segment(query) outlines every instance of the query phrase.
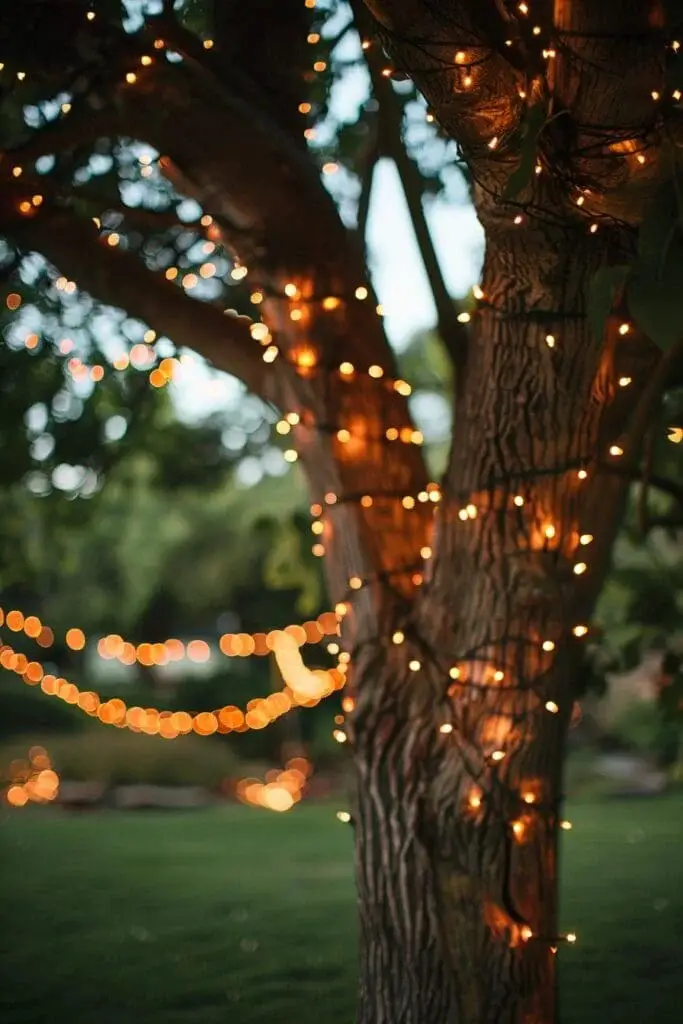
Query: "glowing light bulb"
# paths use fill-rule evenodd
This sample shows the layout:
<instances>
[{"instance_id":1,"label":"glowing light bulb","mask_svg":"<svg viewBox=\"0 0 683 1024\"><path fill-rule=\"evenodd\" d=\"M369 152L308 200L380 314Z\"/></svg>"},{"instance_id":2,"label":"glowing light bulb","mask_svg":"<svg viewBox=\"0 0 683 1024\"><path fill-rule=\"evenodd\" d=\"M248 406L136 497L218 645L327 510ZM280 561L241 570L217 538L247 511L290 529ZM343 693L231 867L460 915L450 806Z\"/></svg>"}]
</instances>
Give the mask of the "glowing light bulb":
<instances>
[{"instance_id":1,"label":"glowing light bulb","mask_svg":"<svg viewBox=\"0 0 683 1024\"><path fill-rule=\"evenodd\" d=\"M585 573L587 569L587 564L583 562L577 562L573 567L573 572L577 575L581 575Z\"/></svg>"},{"instance_id":2,"label":"glowing light bulb","mask_svg":"<svg viewBox=\"0 0 683 1024\"><path fill-rule=\"evenodd\" d=\"M412 671L419 671L421 665L420 661L416 659L412 659L409 663L408 667Z\"/></svg>"},{"instance_id":3,"label":"glowing light bulb","mask_svg":"<svg viewBox=\"0 0 683 1024\"><path fill-rule=\"evenodd\" d=\"M444 734L448 734L453 732L453 725L450 723L445 723L440 726L439 731Z\"/></svg>"},{"instance_id":4,"label":"glowing light bulb","mask_svg":"<svg viewBox=\"0 0 683 1024\"><path fill-rule=\"evenodd\" d=\"M555 643L551 640L547 640L542 643L542 649L547 652L552 652L555 648Z\"/></svg>"},{"instance_id":5,"label":"glowing light bulb","mask_svg":"<svg viewBox=\"0 0 683 1024\"><path fill-rule=\"evenodd\" d=\"M544 534L547 539L551 539L555 538L556 534L556 529L554 525L550 524L544 528Z\"/></svg>"},{"instance_id":6,"label":"glowing light bulb","mask_svg":"<svg viewBox=\"0 0 683 1024\"><path fill-rule=\"evenodd\" d=\"M560 823L560 828L561 828L566 831L571 830L573 827L571 822L567 820L562 820Z\"/></svg>"},{"instance_id":7,"label":"glowing light bulb","mask_svg":"<svg viewBox=\"0 0 683 1024\"><path fill-rule=\"evenodd\" d=\"M573 627L572 631L574 636L578 638L585 636L588 632L588 627L585 625L578 625Z\"/></svg>"},{"instance_id":8,"label":"glowing light bulb","mask_svg":"<svg viewBox=\"0 0 683 1024\"><path fill-rule=\"evenodd\" d=\"M514 506L521 507L523 506L525 502L523 496L519 495L516 495L513 499Z\"/></svg>"},{"instance_id":9,"label":"glowing light bulb","mask_svg":"<svg viewBox=\"0 0 683 1024\"><path fill-rule=\"evenodd\" d=\"M494 762L499 762L503 760L505 756L505 752L501 750L494 750L491 754L491 760L496 761Z\"/></svg>"},{"instance_id":10,"label":"glowing light bulb","mask_svg":"<svg viewBox=\"0 0 683 1024\"><path fill-rule=\"evenodd\" d=\"M631 325L627 322L622 322L618 329L618 333L623 336L629 333L631 329Z\"/></svg>"},{"instance_id":11,"label":"glowing light bulb","mask_svg":"<svg viewBox=\"0 0 683 1024\"><path fill-rule=\"evenodd\" d=\"M609 450L609 454L615 457L619 457L619 456L623 455L623 449L618 445L612 445Z\"/></svg>"},{"instance_id":12,"label":"glowing light bulb","mask_svg":"<svg viewBox=\"0 0 683 1024\"><path fill-rule=\"evenodd\" d=\"M628 376L621 376L618 380L618 385L621 387L626 387L632 383L632 378Z\"/></svg>"},{"instance_id":13,"label":"glowing light bulb","mask_svg":"<svg viewBox=\"0 0 683 1024\"><path fill-rule=\"evenodd\" d=\"M349 823L351 820L351 815L346 811L338 811L336 814L336 818L343 823Z\"/></svg>"},{"instance_id":14,"label":"glowing light bulb","mask_svg":"<svg viewBox=\"0 0 683 1024\"><path fill-rule=\"evenodd\" d=\"M544 704L545 709L550 713L555 714L559 712L559 707L554 701L550 700Z\"/></svg>"},{"instance_id":15,"label":"glowing light bulb","mask_svg":"<svg viewBox=\"0 0 683 1024\"><path fill-rule=\"evenodd\" d=\"M548 334L545 338L546 345L550 348L554 348L556 342L555 338L552 334Z\"/></svg>"},{"instance_id":16,"label":"glowing light bulb","mask_svg":"<svg viewBox=\"0 0 683 1024\"><path fill-rule=\"evenodd\" d=\"M393 633L392 638L392 642L397 645L403 643L405 636L403 632L398 630Z\"/></svg>"}]
</instances>

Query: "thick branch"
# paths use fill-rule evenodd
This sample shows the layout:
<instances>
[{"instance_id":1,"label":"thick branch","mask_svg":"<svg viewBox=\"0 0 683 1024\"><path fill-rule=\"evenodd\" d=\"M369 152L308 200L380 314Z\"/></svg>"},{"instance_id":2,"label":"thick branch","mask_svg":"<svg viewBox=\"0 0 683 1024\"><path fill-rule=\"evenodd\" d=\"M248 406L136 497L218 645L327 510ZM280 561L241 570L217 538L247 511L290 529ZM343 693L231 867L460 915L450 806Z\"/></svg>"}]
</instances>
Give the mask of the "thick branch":
<instances>
[{"instance_id":1,"label":"thick branch","mask_svg":"<svg viewBox=\"0 0 683 1024\"><path fill-rule=\"evenodd\" d=\"M138 317L159 333L167 336L179 346L192 348L218 368L239 377L254 393L264 394L265 366L260 358L258 347L251 337L246 321L226 316L215 307L189 298L177 287L144 267L138 258L117 248L106 247L99 242L92 227L63 212L47 212L18 224L12 234L24 248L36 250L93 297L105 304L122 308L131 316Z\"/></svg>"},{"instance_id":2,"label":"thick branch","mask_svg":"<svg viewBox=\"0 0 683 1024\"><path fill-rule=\"evenodd\" d=\"M379 38L399 69L409 74L428 101L436 119L448 136L456 140L471 161L492 165L493 155L487 144L495 137L500 139L511 135L518 125L526 101L519 96L526 88L526 77L520 69L523 64L523 46L516 33L515 22L495 0L456 0L452 3L435 5L421 0L398 3L394 0L364 0L377 21ZM511 48L505 44L511 38L516 42Z\"/></svg>"}]
</instances>

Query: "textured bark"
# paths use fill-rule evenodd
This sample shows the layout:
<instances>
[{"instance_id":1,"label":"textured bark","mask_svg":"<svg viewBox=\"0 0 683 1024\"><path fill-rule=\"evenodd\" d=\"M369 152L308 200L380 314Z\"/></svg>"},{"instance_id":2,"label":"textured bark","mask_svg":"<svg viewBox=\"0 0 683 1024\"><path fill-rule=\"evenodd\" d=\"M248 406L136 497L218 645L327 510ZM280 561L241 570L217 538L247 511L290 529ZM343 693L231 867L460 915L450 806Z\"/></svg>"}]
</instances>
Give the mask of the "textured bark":
<instances>
[{"instance_id":1,"label":"textured bark","mask_svg":"<svg viewBox=\"0 0 683 1024\"><path fill-rule=\"evenodd\" d=\"M631 426L634 404L659 357L642 337L636 346L611 323L605 344L591 332L584 313L587 281L611 250L625 253L631 241L627 233L587 237L573 227L532 226L520 233L500 223L492 210L483 286L486 298L473 324L465 393L458 407L444 502L438 511L431 570L409 616L393 624L405 634L406 642L360 664L353 732L358 770L357 851L362 943L360 1021L393 1024L553 1024L556 1018L557 841L562 812L562 759L584 639L572 630L588 621L626 494L628 476L611 472L609 449ZM613 385L622 374L634 378L628 397ZM448 672L454 665L461 673L455 681Z\"/></svg>"}]
</instances>

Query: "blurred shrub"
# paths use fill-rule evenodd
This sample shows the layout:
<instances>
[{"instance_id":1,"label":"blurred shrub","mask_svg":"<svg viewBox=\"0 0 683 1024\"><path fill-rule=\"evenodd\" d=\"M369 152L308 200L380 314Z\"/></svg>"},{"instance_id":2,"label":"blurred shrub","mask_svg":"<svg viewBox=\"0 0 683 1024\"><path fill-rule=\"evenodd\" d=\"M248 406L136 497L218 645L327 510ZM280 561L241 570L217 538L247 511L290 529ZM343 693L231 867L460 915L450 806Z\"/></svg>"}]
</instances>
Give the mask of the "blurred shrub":
<instances>
[{"instance_id":1,"label":"blurred shrub","mask_svg":"<svg viewBox=\"0 0 683 1024\"><path fill-rule=\"evenodd\" d=\"M99 726L70 737L57 735L36 737L35 733L0 746L0 761L3 771L14 758L25 758L30 747L38 743L45 747L60 778L71 781L97 781L109 786L139 783L172 786L202 786L208 789L217 789L222 780L239 774L238 761L230 749L219 737L205 738L189 735L170 740Z\"/></svg>"},{"instance_id":2,"label":"blurred shrub","mask_svg":"<svg viewBox=\"0 0 683 1024\"><path fill-rule=\"evenodd\" d=\"M48 697L38 688L31 688L21 685L17 686L14 678L7 681L12 686L4 685L0 691L0 740L21 734L50 733L73 733L81 730L87 722L82 712L65 702Z\"/></svg>"},{"instance_id":3,"label":"blurred shrub","mask_svg":"<svg viewBox=\"0 0 683 1024\"><path fill-rule=\"evenodd\" d=\"M641 701L631 705L616 718L612 730L613 735L625 747L653 757L663 767L672 765L678 758L681 731L680 725L667 719L658 703Z\"/></svg>"}]
</instances>

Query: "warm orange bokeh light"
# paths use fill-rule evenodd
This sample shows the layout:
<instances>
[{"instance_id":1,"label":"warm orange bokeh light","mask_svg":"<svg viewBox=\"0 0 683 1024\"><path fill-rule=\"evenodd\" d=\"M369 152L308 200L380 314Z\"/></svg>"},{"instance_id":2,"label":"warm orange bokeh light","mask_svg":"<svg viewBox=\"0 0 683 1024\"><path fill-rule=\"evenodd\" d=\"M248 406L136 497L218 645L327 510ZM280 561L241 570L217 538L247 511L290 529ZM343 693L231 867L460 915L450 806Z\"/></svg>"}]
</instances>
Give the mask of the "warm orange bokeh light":
<instances>
[{"instance_id":1,"label":"warm orange bokeh light","mask_svg":"<svg viewBox=\"0 0 683 1024\"><path fill-rule=\"evenodd\" d=\"M82 630L77 628L72 628L67 631L65 638L66 643L69 648L76 651L82 650L85 646L86 642L85 636Z\"/></svg>"}]
</instances>

